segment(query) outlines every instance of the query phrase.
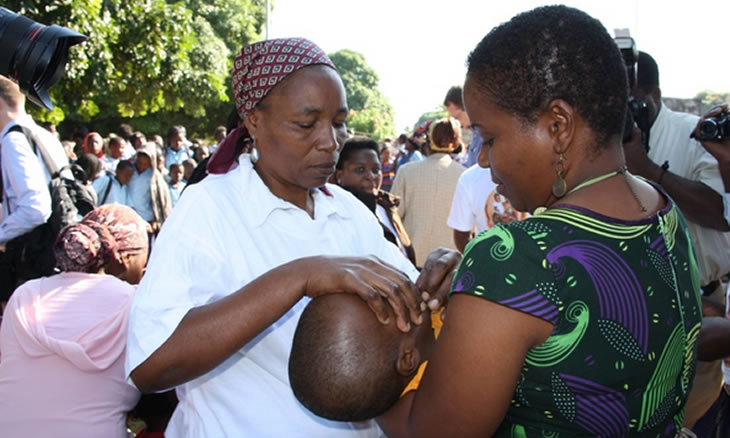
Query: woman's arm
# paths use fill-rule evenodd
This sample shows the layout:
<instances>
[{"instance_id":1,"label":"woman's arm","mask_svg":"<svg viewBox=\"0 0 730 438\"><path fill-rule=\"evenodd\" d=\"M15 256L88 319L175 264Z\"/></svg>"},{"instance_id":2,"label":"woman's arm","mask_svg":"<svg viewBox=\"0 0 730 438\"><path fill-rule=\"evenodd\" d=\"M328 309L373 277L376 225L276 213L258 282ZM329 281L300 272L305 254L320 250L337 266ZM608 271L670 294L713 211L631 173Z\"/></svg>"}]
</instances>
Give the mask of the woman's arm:
<instances>
[{"instance_id":1,"label":"woman's arm","mask_svg":"<svg viewBox=\"0 0 730 438\"><path fill-rule=\"evenodd\" d=\"M407 276L375 258L311 257L296 260L273 269L252 281L236 292L218 301L191 309L185 316L169 338L149 357L132 371L131 378L142 392L158 391L181 384L208 372L224 361L283 315L304 296L315 297L322 294L342 292L355 293L364 299L382 322L386 322L388 317L386 305L390 305L396 313L399 329L408 331L411 323L421 323L421 302L416 289Z\"/></svg>"},{"instance_id":2,"label":"woman's arm","mask_svg":"<svg viewBox=\"0 0 730 438\"><path fill-rule=\"evenodd\" d=\"M417 437L421 438L451 436L463 438L491 436L502 422L510 403L528 350L544 342L552 334L553 326L546 321L481 298L464 294L456 294L450 299L448 315L434 352L418 390L401 399L391 410L378 418L379 424L390 438Z\"/></svg>"}]
</instances>

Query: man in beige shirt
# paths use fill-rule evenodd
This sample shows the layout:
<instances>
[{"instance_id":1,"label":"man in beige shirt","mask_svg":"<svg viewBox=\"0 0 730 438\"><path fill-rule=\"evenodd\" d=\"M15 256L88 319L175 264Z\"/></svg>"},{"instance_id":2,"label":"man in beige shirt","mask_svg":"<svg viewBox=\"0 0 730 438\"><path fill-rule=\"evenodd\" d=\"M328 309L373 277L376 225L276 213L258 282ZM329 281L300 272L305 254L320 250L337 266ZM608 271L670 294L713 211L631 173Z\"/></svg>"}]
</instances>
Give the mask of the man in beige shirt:
<instances>
[{"instance_id":1,"label":"man in beige shirt","mask_svg":"<svg viewBox=\"0 0 730 438\"><path fill-rule=\"evenodd\" d=\"M398 210L416 253L416 264L420 267L430 252L439 247L455 249L451 228L446 224L458 179L465 169L462 165L452 159L451 154L461 143L461 130L459 122L451 117L432 122L428 135L416 134L407 140L424 148L428 155L426 159L404 165L397 171L391 192L402 199Z\"/></svg>"}]
</instances>

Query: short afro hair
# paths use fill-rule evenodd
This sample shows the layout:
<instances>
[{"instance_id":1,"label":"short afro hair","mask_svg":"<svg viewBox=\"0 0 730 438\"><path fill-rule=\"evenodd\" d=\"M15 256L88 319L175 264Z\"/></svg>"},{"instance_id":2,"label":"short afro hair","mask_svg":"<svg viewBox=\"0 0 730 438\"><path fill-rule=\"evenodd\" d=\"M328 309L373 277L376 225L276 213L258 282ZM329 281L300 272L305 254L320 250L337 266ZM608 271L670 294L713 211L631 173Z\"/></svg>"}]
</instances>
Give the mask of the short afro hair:
<instances>
[{"instance_id":1,"label":"short afro hair","mask_svg":"<svg viewBox=\"0 0 730 438\"><path fill-rule=\"evenodd\" d=\"M343 169L345 163L355 151L366 149L374 150L380 162L380 148L378 142L366 136L355 136L349 138L345 141L336 166L337 169Z\"/></svg>"},{"instance_id":2,"label":"short afro hair","mask_svg":"<svg viewBox=\"0 0 730 438\"><path fill-rule=\"evenodd\" d=\"M534 123L541 112L553 99L563 99L576 109L594 131L598 144L605 144L609 139L622 134L629 90L626 68L617 46L602 24L582 11L564 6L544 6L518 15L490 31L471 53L467 60L468 77L473 79L478 87L486 91L503 110L518 117L528 124Z\"/></svg>"},{"instance_id":3,"label":"short afro hair","mask_svg":"<svg viewBox=\"0 0 730 438\"><path fill-rule=\"evenodd\" d=\"M640 51L637 66L637 87L638 87L648 93L659 87L659 76L658 65L652 56L645 52Z\"/></svg>"},{"instance_id":4,"label":"short afro hair","mask_svg":"<svg viewBox=\"0 0 730 438\"><path fill-rule=\"evenodd\" d=\"M331 294L316 298L309 303L301 316L294 336L289 362L289 375L291 387L296 397L305 407L318 416L332 420L354 422L369 420L382 414L397 402L405 386L395 367L399 350L397 338L378 328L380 324L371 311L373 330L363 331L361 325L351 324L340 325L335 327L331 303L347 294Z\"/></svg>"}]
</instances>

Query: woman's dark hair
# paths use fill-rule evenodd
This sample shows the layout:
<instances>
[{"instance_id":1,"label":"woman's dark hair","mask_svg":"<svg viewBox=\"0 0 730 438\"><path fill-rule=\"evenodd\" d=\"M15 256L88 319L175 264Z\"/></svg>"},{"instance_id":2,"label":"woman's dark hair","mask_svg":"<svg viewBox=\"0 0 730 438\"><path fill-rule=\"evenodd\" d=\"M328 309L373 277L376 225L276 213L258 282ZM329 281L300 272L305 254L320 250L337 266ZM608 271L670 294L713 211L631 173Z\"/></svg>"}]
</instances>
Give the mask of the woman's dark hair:
<instances>
[{"instance_id":1,"label":"woman's dark hair","mask_svg":"<svg viewBox=\"0 0 730 438\"><path fill-rule=\"evenodd\" d=\"M374 150L379 161L380 159L380 149L378 143L374 140L368 137L362 136L355 136L346 140L340 153L336 168L341 169L343 168L345 163L355 151L366 149Z\"/></svg>"},{"instance_id":2,"label":"woman's dark hair","mask_svg":"<svg viewBox=\"0 0 730 438\"><path fill-rule=\"evenodd\" d=\"M478 86L493 97L494 102L504 110L528 123L534 123L545 106L554 99L563 99L575 108L595 132L597 144L605 144L610 138L622 134L628 95L628 80L625 65L615 42L600 22L579 10L563 6L545 6L517 15L507 22L491 30L470 54L467 62L469 78L475 80Z\"/></svg>"}]
</instances>

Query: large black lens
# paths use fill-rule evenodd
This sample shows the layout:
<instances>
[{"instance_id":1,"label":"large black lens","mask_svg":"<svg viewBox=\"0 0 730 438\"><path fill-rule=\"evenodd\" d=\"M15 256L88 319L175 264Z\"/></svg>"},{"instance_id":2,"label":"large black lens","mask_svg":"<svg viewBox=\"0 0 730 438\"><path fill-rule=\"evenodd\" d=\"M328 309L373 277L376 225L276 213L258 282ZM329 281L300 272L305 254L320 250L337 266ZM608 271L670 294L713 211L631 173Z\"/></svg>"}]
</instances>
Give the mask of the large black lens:
<instances>
[{"instance_id":1,"label":"large black lens","mask_svg":"<svg viewBox=\"0 0 730 438\"><path fill-rule=\"evenodd\" d=\"M32 102L50 109L52 108L48 89L59 80L68 59L68 50L70 46L85 41L87 37L67 28L55 25L45 26L0 6L0 74L12 79L17 82L21 90Z\"/></svg>"}]
</instances>

